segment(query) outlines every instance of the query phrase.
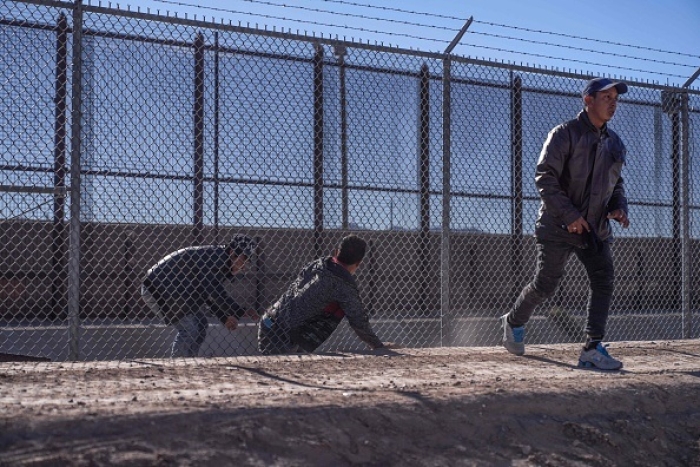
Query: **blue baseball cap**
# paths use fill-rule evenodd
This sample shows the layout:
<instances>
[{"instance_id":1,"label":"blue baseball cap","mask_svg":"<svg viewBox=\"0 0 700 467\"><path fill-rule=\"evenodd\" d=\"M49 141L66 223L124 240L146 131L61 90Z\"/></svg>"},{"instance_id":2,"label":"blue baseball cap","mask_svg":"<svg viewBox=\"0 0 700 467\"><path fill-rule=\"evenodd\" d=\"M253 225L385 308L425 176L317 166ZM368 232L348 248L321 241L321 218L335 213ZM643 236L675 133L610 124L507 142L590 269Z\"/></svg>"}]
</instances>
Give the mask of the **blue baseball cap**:
<instances>
[{"instance_id":1,"label":"blue baseball cap","mask_svg":"<svg viewBox=\"0 0 700 467\"><path fill-rule=\"evenodd\" d=\"M617 82L612 80L608 78L596 78L587 82L587 83L582 92L582 96L592 95L600 91L604 91L609 89L615 87L619 94L625 94L628 90L628 86L623 82Z\"/></svg>"}]
</instances>

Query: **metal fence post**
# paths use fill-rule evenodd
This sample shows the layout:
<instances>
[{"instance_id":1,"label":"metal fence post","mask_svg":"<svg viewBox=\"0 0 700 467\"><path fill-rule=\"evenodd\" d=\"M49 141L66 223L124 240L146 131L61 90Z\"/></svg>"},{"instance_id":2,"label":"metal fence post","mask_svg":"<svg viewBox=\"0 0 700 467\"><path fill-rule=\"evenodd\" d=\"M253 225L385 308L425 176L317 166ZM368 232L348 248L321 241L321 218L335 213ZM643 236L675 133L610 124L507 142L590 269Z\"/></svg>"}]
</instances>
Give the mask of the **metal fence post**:
<instances>
[{"instance_id":1,"label":"metal fence post","mask_svg":"<svg viewBox=\"0 0 700 467\"><path fill-rule=\"evenodd\" d=\"M72 72L71 149L70 223L69 242L68 291L69 335L69 360L79 360L80 351L80 300L81 278L80 270L81 254L81 150L82 112L82 0L76 0L73 9L73 50L72 57L73 61Z\"/></svg>"},{"instance_id":2,"label":"metal fence post","mask_svg":"<svg viewBox=\"0 0 700 467\"><path fill-rule=\"evenodd\" d=\"M220 53L219 36L218 30L214 32L215 42L214 67L214 127L213 144L214 198L213 205L215 240L218 243L222 242L219 231L219 207L220 187L219 152L220 146L219 142L220 130L220 61L219 57Z\"/></svg>"},{"instance_id":3,"label":"metal fence post","mask_svg":"<svg viewBox=\"0 0 700 467\"><path fill-rule=\"evenodd\" d=\"M323 140L324 134L323 127L324 123L323 114L323 65L324 51L323 47L320 43L316 43L315 48L316 52L314 58L313 94L314 98L314 129L313 127L314 141L313 177L314 183L314 250L316 257L320 257L322 253L321 237L324 229L324 218L323 214L324 206L323 200L324 190L324 149Z\"/></svg>"},{"instance_id":4,"label":"metal fence post","mask_svg":"<svg viewBox=\"0 0 700 467\"><path fill-rule=\"evenodd\" d=\"M68 23L65 14L61 13L58 18L56 48L56 66L54 130L54 187L52 241L52 257L50 311L52 318L59 317L65 317L66 298L66 240L65 235L66 171L67 77Z\"/></svg>"},{"instance_id":5,"label":"metal fence post","mask_svg":"<svg viewBox=\"0 0 700 467\"><path fill-rule=\"evenodd\" d=\"M671 133L672 139L671 154L672 198L672 262L673 266L672 273L673 294L672 305L674 309L682 310L683 265L682 240L682 178L681 155L681 135L680 106L679 96L674 91L662 91L661 95L663 111L668 114L671 121Z\"/></svg>"},{"instance_id":6,"label":"metal fence post","mask_svg":"<svg viewBox=\"0 0 700 467\"><path fill-rule=\"evenodd\" d=\"M442 207L441 252L441 271L440 275L441 287L441 345L444 345L446 319L450 310L450 226L450 193L451 189L450 178L451 134L450 130L451 120L451 59L447 54L443 60L443 106L442 110L443 124L443 154Z\"/></svg>"},{"instance_id":7,"label":"metal fence post","mask_svg":"<svg viewBox=\"0 0 700 467\"><path fill-rule=\"evenodd\" d=\"M419 294L420 312L425 315L428 311L429 269L429 254L430 210L430 126L430 104L429 81L429 70L426 63L420 69L419 92L419 136L418 149L420 204L420 239L418 247L418 255L420 268L419 273Z\"/></svg>"},{"instance_id":8,"label":"metal fence post","mask_svg":"<svg viewBox=\"0 0 700 467\"><path fill-rule=\"evenodd\" d=\"M348 163L347 130L347 103L346 80L346 73L345 56L347 52L344 45L335 45L334 50L338 60L339 72L340 125L341 167L341 185L342 193L341 197L342 209L342 229L349 229L349 191L348 184L349 176Z\"/></svg>"},{"instance_id":9,"label":"metal fence post","mask_svg":"<svg viewBox=\"0 0 700 467\"><path fill-rule=\"evenodd\" d=\"M193 110L194 124L193 198L193 243L199 245L203 243L204 179L204 41L203 34L198 33L195 39L194 46L194 106Z\"/></svg>"},{"instance_id":10,"label":"metal fence post","mask_svg":"<svg viewBox=\"0 0 700 467\"><path fill-rule=\"evenodd\" d=\"M681 171L682 210L681 215L682 219L681 232L681 253L682 257L681 302L683 313L683 337L688 339L693 337L692 307L692 247L690 227L690 174L689 133L690 129L689 120L688 93L681 93L680 98L681 153Z\"/></svg>"},{"instance_id":11,"label":"metal fence post","mask_svg":"<svg viewBox=\"0 0 700 467\"><path fill-rule=\"evenodd\" d=\"M522 166L523 160L523 145L522 140L523 136L522 105L522 80L519 76L511 77L511 198L511 270L513 281L513 297L518 295L521 288L523 243L523 170Z\"/></svg>"}]
</instances>

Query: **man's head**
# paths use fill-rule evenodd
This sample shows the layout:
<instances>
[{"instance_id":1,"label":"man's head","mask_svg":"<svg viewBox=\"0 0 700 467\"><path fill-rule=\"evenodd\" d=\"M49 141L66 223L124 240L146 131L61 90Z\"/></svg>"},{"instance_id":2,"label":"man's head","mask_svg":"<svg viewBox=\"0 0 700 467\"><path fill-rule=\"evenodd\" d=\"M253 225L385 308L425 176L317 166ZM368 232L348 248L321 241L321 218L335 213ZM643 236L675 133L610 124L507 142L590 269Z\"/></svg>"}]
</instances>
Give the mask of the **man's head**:
<instances>
[{"instance_id":1,"label":"man's head","mask_svg":"<svg viewBox=\"0 0 700 467\"><path fill-rule=\"evenodd\" d=\"M238 272L244 268L247 261L253 254L256 247L255 242L251 237L243 234L235 234L232 238L227 248L231 262L231 272L234 274Z\"/></svg>"},{"instance_id":2,"label":"man's head","mask_svg":"<svg viewBox=\"0 0 700 467\"><path fill-rule=\"evenodd\" d=\"M354 271L364 257L367 245L365 241L356 235L352 234L343 238L339 244L336 253L337 260L347 266L355 266Z\"/></svg>"},{"instance_id":3,"label":"man's head","mask_svg":"<svg viewBox=\"0 0 700 467\"><path fill-rule=\"evenodd\" d=\"M582 91L582 94L586 111L592 124L599 128L613 117L617 106L618 96L627 92L628 87L625 83L612 80L608 78L596 78L587 82Z\"/></svg>"},{"instance_id":4,"label":"man's head","mask_svg":"<svg viewBox=\"0 0 700 467\"><path fill-rule=\"evenodd\" d=\"M614 81L608 78L594 78L587 82L582 92L582 96L593 95L600 91L605 91L610 89L615 88L620 95L626 93L628 90L628 86L624 82Z\"/></svg>"}]
</instances>

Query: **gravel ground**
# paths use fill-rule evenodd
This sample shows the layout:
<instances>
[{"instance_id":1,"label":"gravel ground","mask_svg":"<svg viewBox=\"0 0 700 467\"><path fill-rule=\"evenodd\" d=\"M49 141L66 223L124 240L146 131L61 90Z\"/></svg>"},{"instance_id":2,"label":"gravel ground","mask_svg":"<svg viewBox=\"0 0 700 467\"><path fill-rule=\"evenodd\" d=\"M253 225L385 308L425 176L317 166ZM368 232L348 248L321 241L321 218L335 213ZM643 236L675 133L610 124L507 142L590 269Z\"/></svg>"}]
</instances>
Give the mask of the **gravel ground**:
<instances>
[{"instance_id":1,"label":"gravel ground","mask_svg":"<svg viewBox=\"0 0 700 467\"><path fill-rule=\"evenodd\" d=\"M406 349L380 354L335 354L181 360L61 363L47 362L0 362L0 465L347 466L700 466L700 341L614 342L608 350L626 364L620 372L577 369L578 345L528 346L526 356L514 357L501 348L454 348Z\"/></svg>"}]
</instances>

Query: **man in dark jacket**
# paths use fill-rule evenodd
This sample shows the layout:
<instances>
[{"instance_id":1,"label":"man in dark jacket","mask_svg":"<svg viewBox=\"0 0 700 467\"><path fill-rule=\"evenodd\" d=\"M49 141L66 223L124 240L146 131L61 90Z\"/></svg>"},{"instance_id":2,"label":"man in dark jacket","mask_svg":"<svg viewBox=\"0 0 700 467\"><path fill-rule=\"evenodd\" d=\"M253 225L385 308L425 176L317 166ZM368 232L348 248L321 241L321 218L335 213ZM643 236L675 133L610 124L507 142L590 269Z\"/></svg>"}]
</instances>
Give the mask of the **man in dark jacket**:
<instances>
[{"instance_id":1,"label":"man in dark jacket","mask_svg":"<svg viewBox=\"0 0 700 467\"><path fill-rule=\"evenodd\" d=\"M627 84L598 77L588 82L583 90L584 109L577 118L556 127L550 132L544 145L536 168L535 181L541 200L535 231L537 254L535 277L522 291L510 312L501 317L504 348L516 355L524 355L524 327L536 307L555 293L570 255L574 253L586 269L590 287L586 326L587 340L579 359L580 366L612 370L622 369L622 363L610 356L602 343L614 288L614 271L611 251L612 235L609 220L613 219L625 228L629 226L627 202L621 170L625 162L626 150L619 136L608 127L607 122L611 120L615 112L619 95L627 92Z\"/></svg>"},{"instance_id":2,"label":"man in dark jacket","mask_svg":"<svg viewBox=\"0 0 700 467\"><path fill-rule=\"evenodd\" d=\"M277 302L263 315L258 325L258 345L260 352L266 355L295 352L300 349L312 353L332 334L344 317L361 340L374 350L385 346L374 333L360 299L357 284L353 276L364 256L366 249L366 242L355 235L350 235L343 238L334 256L317 259L303 268L299 275Z\"/></svg>"},{"instance_id":3,"label":"man in dark jacket","mask_svg":"<svg viewBox=\"0 0 700 467\"><path fill-rule=\"evenodd\" d=\"M236 234L227 246L211 245L186 248L172 253L162 259L147 272L142 282L142 298L152 311L163 319L166 324L174 326L178 332L172 346L172 357L195 357L206 336L208 322L204 310L206 306L217 316L227 329L233 330L237 329L239 319L246 315L255 320L259 317L254 310L245 310L226 292L225 281L244 269L255 248L253 240L246 235Z\"/></svg>"}]
</instances>

